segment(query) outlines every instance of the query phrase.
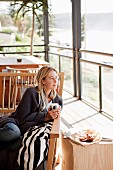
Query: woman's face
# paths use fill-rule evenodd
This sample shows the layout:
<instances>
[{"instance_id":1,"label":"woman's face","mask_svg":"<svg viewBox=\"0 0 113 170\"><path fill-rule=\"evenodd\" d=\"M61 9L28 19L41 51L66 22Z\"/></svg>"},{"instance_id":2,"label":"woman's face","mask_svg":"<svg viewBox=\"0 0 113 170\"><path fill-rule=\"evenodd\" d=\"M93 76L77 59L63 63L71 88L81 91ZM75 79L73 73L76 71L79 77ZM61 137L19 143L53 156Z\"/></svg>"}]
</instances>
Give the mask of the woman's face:
<instances>
[{"instance_id":1,"label":"woman's face","mask_svg":"<svg viewBox=\"0 0 113 170\"><path fill-rule=\"evenodd\" d=\"M58 76L56 72L54 71L50 71L44 80L42 80L43 86L44 84L44 88L47 92L47 90L55 90L57 87L58 80Z\"/></svg>"}]
</instances>

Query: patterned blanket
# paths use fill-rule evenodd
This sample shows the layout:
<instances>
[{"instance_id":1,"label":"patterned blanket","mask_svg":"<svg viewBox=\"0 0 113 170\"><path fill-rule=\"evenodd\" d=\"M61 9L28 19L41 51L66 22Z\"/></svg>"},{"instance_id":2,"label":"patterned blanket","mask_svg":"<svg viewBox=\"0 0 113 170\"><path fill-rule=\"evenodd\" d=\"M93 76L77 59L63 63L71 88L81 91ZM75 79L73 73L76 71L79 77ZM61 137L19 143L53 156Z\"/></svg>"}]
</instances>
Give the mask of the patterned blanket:
<instances>
[{"instance_id":1,"label":"patterned blanket","mask_svg":"<svg viewBox=\"0 0 113 170\"><path fill-rule=\"evenodd\" d=\"M22 142L22 146L19 151L18 160L17 160L21 170L33 170L41 164L47 157L48 153L49 141L50 137L50 133L52 126L52 122L48 122L50 123L46 123L42 126L35 126L29 129L24 135L23 141Z\"/></svg>"}]
</instances>

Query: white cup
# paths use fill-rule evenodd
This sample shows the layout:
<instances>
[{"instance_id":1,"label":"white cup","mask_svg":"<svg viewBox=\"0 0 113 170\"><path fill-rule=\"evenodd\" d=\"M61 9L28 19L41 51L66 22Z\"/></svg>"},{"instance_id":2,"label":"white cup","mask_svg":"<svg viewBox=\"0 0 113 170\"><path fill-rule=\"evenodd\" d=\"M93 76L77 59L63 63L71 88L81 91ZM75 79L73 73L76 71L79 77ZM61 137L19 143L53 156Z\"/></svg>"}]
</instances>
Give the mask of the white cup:
<instances>
[{"instance_id":1,"label":"white cup","mask_svg":"<svg viewBox=\"0 0 113 170\"><path fill-rule=\"evenodd\" d=\"M50 106L50 110L53 110L54 108L54 110L59 108L59 104L57 103L51 103Z\"/></svg>"}]
</instances>

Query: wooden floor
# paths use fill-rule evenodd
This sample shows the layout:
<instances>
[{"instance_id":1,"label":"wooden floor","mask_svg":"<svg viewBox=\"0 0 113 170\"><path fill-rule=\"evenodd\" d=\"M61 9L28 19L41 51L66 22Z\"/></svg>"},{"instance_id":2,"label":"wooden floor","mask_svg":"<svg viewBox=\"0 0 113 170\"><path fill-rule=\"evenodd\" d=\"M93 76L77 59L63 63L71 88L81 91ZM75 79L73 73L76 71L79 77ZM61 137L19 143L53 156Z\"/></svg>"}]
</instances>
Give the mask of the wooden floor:
<instances>
[{"instance_id":1,"label":"wooden floor","mask_svg":"<svg viewBox=\"0 0 113 170\"><path fill-rule=\"evenodd\" d=\"M69 94L64 91L63 94L63 102L64 104L62 112L61 121L61 128L63 133L73 133L77 131L79 131L85 129L90 129L88 128L94 129L102 133L106 131L107 132L113 133L113 120L105 116L104 114L100 113L96 110L90 107L85 103L79 100L78 100Z\"/></svg>"}]
</instances>

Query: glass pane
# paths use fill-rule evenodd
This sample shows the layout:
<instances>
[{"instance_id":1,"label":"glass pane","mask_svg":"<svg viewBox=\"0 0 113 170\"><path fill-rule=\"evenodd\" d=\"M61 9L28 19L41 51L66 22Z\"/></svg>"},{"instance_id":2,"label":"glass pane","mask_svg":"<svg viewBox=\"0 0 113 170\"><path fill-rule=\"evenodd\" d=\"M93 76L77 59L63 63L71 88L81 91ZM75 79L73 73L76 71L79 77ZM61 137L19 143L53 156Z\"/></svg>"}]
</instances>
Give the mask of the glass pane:
<instances>
[{"instance_id":1,"label":"glass pane","mask_svg":"<svg viewBox=\"0 0 113 170\"><path fill-rule=\"evenodd\" d=\"M64 88L72 93L73 93L73 62L72 58L61 57L56 55L49 55L50 63L50 65L57 69L57 71L60 71L58 72L63 71L64 73L64 80L65 78L64 83ZM59 67L59 62L60 62L61 67L61 71ZM68 63L70 64L67 64Z\"/></svg>"},{"instance_id":2,"label":"glass pane","mask_svg":"<svg viewBox=\"0 0 113 170\"><path fill-rule=\"evenodd\" d=\"M49 26L50 38L49 36L50 43L59 45L60 46L72 46L72 33L71 12L72 11L71 6L71 1L69 0L52 0L48 2L51 4L52 12L53 15L51 17L49 21ZM64 5L65 3L65 7Z\"/></svg>"},{"instance_id":3,"label":"glass pane","mask_svg":"<svg viewBox=\"0 0 113 170\"><path fill-rule=\"evenodd\" d=\"M84 51L82 54L82 58L86 60L91 61L98 63L106 64L109 65L113 65L113 57L111 57L106 54L107 55L101 55L95 54L91 53L93 54L89 53L84 53Z\"/></svg>"},{"instance_id":4,"label":"glass pane","mask_svg":"<svg viewBox=\"0 0 113 170\"><path fill-rule=\"evenodd\" d=\"M55 55L49 55L49 62L51 66L53 66L59 73L59 56Z\"/></svg>"},{"instance_id":5,"label":"glass pane","mask_svg":"<svg viewBox=\"0 0 113 170\"><path fill-rule=\"evenodd\" d=\"M82 77L82 81L81 79L82 85L81 83L82 93L82 98L89 102L93 105L97 107L99 107L99 93L98 78L98 67L91 64L83 63L81 63L82 71L81 69Z\"/></svg>"},{"instance_id":6,"label":"glass pane","mask_svg":"<svg viewBox=\"0 0 113 170\"><path fill-rule=\"evenodd\" d=\"M81 25L82 37L81 47L86 50L93 51L101 52L111 54L109 53L113 54L113 50L112 46L113 42L113 7L113 1L111 0L105 1L107 0L91 0L93 1L87 0L81 0ZM112 87L113 73L113 69L108 67L104 67L105 65L112 66L113 66L113 56L107 55L101 55L82 52L82 57L80 58L98 63L102 63L103 64L102 69L102 110L107 112L108 113L113 116L112 98L113 94ZM82 63L82 92L82 96L92 103L94 103L98 108L99 104L99 99L98 101L99 96L98 77L99 72L98 71L98 66L93 66L93 64L90 64ZM89 76L90 75L90 79L94 81L96 83L85 83L85 81L88 82ZM91 89L89 91L89 95L85 92L89 90L87 89ZM90 99L92 98L91 95L95 99ZM90 69L92 69L91 73L90 73Z\"/></svg>"},{"instance_id":7,"label":"glass pane","mask_svg":"<svg viewBox=\"0 0 113 170\"><path fill-rule=\"evenodd\" d=\"M113 39L113 0L81 0L81 4L82 24L82 48L89 49L89 50L105 52L113 53L113 47L112 49Z\"/></svg>"},{"instance_id":8,"label":"glass pane","mask_svg":"<svg viewBox=\"0 0 113 170\"><path fill-rule=\"evenodd\" d=\"M74 90L73 85L73 62L72 58L66 58L62 57L61 64L62 71L64 71L65 75L65 79L64 88L69 91L73 94L73 88Z\"/></svg>"},{"instance_id":9,"label":"glass pane","mask_svg":"<svg viewBox=\"0 0 113 170\"><path fill-rule=\"evenodd\" d=\"M107 68L103 68L102 71L102 92L103 90L102 96L103 106L103 110L112 115L113 117L113 69Z\"/></svg>"},{"instance_id":10,"label":"glass pane","mask_svg":"<svg viewBox=\"0 0 113 170\"><path fill-rule=\"evenodd\" d=\"M73 68L72 59L72 19L71 17L72 13L72 4L70 0L56 0L58 1L53 0L49 0L49 6L50 6L52 10L52 14L50 18L49 19L49 45L52 46L52 47L49 48L50 52L50 53L54 53L54 55L49 55L50 57L50 64L51 64L60 71L60 69L65 72L65 77L64 88L68 90L73 93L73 72L72 66ZM60 57L60 63L59 60L59 55ZM52 45L56 46L54 48ZM64 5L65 3L65 7ZM63 56L60 56L61 55Z\"/></svg>"}]
</instances>

